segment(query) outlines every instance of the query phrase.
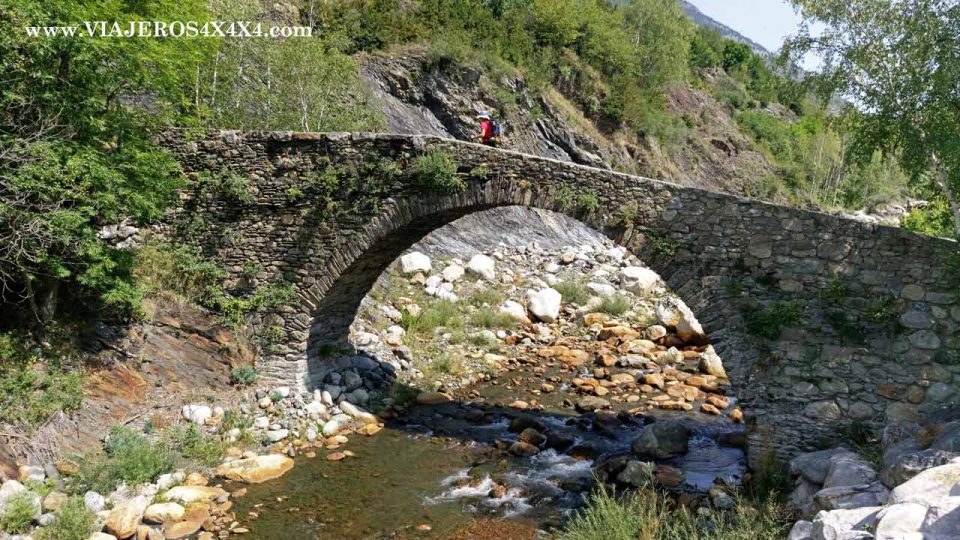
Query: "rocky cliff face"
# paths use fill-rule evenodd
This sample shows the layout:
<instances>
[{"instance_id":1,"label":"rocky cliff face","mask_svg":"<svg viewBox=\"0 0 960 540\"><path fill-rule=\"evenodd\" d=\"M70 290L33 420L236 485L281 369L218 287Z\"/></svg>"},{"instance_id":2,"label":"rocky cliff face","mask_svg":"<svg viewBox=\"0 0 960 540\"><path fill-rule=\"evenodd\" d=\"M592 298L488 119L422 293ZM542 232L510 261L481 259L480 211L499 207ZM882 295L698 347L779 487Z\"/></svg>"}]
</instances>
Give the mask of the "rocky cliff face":
<instances>
[{"instance_id":1,"label":"rocky cliff face","mask_svg":"<svg viewBox=\"0 0 960 540\"><path fill-rule=\"evenodd\" d=\"M435 60L424 49L410 48L403 51L363 57L361 74L372 95L372 102L386 117L388 132L433 135L465 140L478 130L476 115L485 109L499 115L505 128L504 148L566 161L638 174L683 184L742 195L756 193L756 185L775 172L773 167L739 128L722 105L706 91L680 86L668 89L668 107L673 114L683 119L689 129L684 139L665 147L652 138L640 138L624 131L601 128L555 87L533 90L517 75L496 75L483 68Z\"/></svg>"}]
</instances>

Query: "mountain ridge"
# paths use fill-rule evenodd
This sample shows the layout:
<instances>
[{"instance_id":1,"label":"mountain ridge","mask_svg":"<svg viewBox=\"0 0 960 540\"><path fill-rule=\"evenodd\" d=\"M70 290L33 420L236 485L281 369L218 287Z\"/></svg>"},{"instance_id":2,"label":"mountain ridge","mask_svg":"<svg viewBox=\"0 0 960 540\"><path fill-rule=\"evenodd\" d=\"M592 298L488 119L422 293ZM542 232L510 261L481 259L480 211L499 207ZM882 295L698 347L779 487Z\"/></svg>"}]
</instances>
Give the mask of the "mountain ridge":
<instances>
[{"instance_id":1,"label":"mountain ridge","mask_svg":"<svg viewBox=\"0 0 960 540\"><path fill-rule=\"evenodd\" d=\"M678 3L692 20L699 25L716 30L724 37L736 40L747 45L756 52L765 55L773 55L773 53L757 42L745 36L739 32L705 14L698 8L687 0L677 0Z\"/></svg>"}]
</instances>

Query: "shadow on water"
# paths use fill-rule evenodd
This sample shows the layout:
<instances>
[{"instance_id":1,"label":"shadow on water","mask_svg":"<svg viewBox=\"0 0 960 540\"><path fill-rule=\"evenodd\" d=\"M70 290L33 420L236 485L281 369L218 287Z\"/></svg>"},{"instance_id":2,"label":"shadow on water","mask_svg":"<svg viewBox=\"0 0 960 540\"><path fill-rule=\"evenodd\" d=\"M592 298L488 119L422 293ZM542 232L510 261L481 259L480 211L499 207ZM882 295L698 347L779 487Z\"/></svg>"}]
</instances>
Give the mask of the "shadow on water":
<instances>
[{"instance_id":1,"label":"shadow on water","mask_svg":"<svg viewBox=\"0 0 960 540\"><path fill-rule=\"evenodd\" d=\"M689 450L685 455L663 460L640 459L674 467L683 472L683 484L669 489L703 493L717 477L736 485L745 471L745 456L736 444L743 427L724 418L656 410L649 417L626 413L627 404L612 403L621 410L578 413L559 404L547 404L544 410L520 410L479 401L485 398L475 395L468 401L454 401L432 405L417 405L387 422L385 429L371 437L352 435L346 448L357 455L334 463L324 458L331 450L317 448L315 458L300 457L297 466L281 479L248 488L247 496L237 500L236 508L243 523L248 512L255 511L259 516L248 523L253 538L276 539L305 538L355 539L378 538L477 538L484 534L464 531L481 523L492 538L524 538L538 529L556 528L578 507L598 480L612 483L630 456L630 444L651 422L677 421L690 428ZM521 458L511 448L525 428L532 428L545 436L536 455ZM520 527L508 533L496 530L502 526ZM429 525L430 531L416 530L421 525Z\"/></svg>"}]
</instances>

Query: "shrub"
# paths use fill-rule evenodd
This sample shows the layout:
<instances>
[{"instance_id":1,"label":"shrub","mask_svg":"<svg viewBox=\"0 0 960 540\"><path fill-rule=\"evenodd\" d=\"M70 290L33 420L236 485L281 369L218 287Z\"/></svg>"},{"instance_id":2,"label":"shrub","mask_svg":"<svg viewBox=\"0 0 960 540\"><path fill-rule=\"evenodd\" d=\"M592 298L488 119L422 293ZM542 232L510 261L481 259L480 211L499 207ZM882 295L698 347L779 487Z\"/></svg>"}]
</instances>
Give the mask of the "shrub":
<instances>
[{"instance_id":1,"label":"shrub","mask_svg":"<svg viewBox=\"0 0 960 540\"><path fill-rule=\"evenodd\" d=\"M118 426L113 428L105 443L104 454L97 458L85 461L85 466L81 467L78 477L78 486L82 489L90 489L103 493L111 491L121 483L136 485L152 481L161 474L168 472L173 468L176 456L163 442L153 442L128 427Z\"/></svg>"},{"instance_id":2,"label":"shrub","mask_svg":"<svg viewBox=\"0 0 960 540\"><path fill-rule=\"evenodd\" d=\"M444 194L456 193L465 190L467 186L464 180L457 175L457 166L451 155L442 149L433 149L415 158L411 166L410 171L419 186L428 190Z\"/></svg>"},{"instance_id":3,"label":"shrub","mask_svg":"<svg viewBox=\"0 0 960 540\"><path fill-rule=\"evenodd\" d=\"M601 303L597 310L597 311L615 316L621 315L627 311L632 307L632 301L627 295L614 294L612 295L602 297Z\"/></svg>"},{"instance_id":4,"label":"shrub","mask_svg":"<svg viewBox=\"0 0 960 540\"><path fill-rule=\"evenodd\" d=\"M587 303L592 295L590 290L584 282L575 280L565 280L556 284L552 287L560 293L563 301L576 304L583 305Z\"/></svg>"},{"instance_id":5,"label":"shrub","mask_svg":"<svg viewBox=\"0 0 960 540\"><path fill-rule=\"evenodd\" d=\"M239 366L233 369L231 373L231 380L233 384L240 386L246 386L255 382L259 375L258 369L251 365L246 365L242 366Z\"/></svg>"},{"instance_id":6,"label":"shrub","mask_svg":"<svg viewBox=\"0 0 960 540\"><path fill-rule=\"evenodd\" d=\"M455 303L448 300L439 300L424 308L420 314L415 317L408 313L404 313L400 323L408 332L423 334L429 333L437 328L442 327L453 329L462 327L463 321L460 308Z\"/></svg>"},{"instance_id":7,"label":"shrub","mask_svg":"<svg viewBox=\"0 0 960 540\"><path fill-rule=\"evenodd\" d=\"M498 312L495 308L482 308L471 314L469 319L471 324L478 327L487 328L514 328L516 325L516 319L506 314Z\"/></svg>"},{"instance_id":8,"label":"shrub","mask_svg":"<svg viewBox=\"0 0 960 540\"><path fill-rule=\"evenodd\" d=\"M0 415L0 421L29 426L35 426L41 424L58 411L69 411L77 409L82 404L85 375L83 369L71 368L60 358L48 359L44 362L34 351L28 349L24 343L18 336L7 333L0 333Z\"/></svg>"},{"instance_id":9,"label":"shrub","mask_svg":"<svg viewBox=\"0 0 960 540\"><path fill-rule=\"evenodd\" d=\"M803 318L803 305L798 301L788 301L786 302L778 302L765 307L761 307L754 304L745 304L740 308L745 320L747 330L752 334L772 340L779 338L783 326L797 325Z\"/></svg>"},{"instance_id":10,"label":"shrub","mask_svg":"<svg viewBox=\"0 0 960 540\"><path fill-rule=\"evenodd\" d=\"M87 509L82 498L77 496L72 496L67 499L56 513L56 522L51 526L40 529L38 533L40 540L86 540L95 530L95 515Z\"/></svg>"},{"instance_id":11,"label":"shrub","mask_svg":"<svg viewBox=\"0 0 960 540\"><path fill-rule=\"evenodd\" d=\"M591 214L599 208L599 200L597 195L592 192L588 192L579 195L577 202L577 209L585 214Z\"/></svg>"},{"instance_id":12,"label":"shrub","mask_svg":"<svg viewBox=\"0 0 960 540\"><path fill-rule=\"evenodd\" d=\"M11 533L26 533L30 528L37 510L36 500L35 499L36 495L28 491L24 491L13 495L7 500L2 514L0 514L0 531L5 531Z\"/></svg>"},{"instance_id":13,"label":"shrub","mask_svg":"<svg viewBox=\"0 0 960 540\"><path fill-rule=\"evenodd\" d=\"M194 424L190 424L186 427L179 426L171 429L167 434L171 447L177 450L184 458L195 461L204 466L214 466L220 462L226 446L220 439L206 435Z\"/></svg>"}]
</instances>

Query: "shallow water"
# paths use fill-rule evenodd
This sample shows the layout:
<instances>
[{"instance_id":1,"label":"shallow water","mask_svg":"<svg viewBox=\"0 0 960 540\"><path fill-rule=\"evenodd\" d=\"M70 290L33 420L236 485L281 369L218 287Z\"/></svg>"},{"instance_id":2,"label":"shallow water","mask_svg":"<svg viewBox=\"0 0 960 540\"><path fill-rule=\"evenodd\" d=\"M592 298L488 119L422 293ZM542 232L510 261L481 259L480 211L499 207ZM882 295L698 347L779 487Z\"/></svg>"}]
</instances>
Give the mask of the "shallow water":
<instances>
[{"instance_id":1,"label":"shallow water","mask_svg":"<svg viewBox=\"0 0 960 540\"><path fill-rule=\"evenodd\" d=\"M509 417L519 413L489 406L481 422L466 421L469 406L453 403L435 407L416 407L400 422L396 422L372 437L354 435L346 447L357 455L335 463L323 458L329 451L317 449L317 458L298 458L297 466L280 480L249 487L247 495L235 501L238 518L252 530L246 538L269 539L470 538L460 532L479 519L507 520L546 529L560 525L571 510L581 505L593 482L594 466L609 457L628 453L630 442L643 430L642 423L620 425L613 429L599 429L587 418L572 415L570 411L540 411L532 414L554 433L565 433L577 447L590 449L596 460L577 458L549 449L531 458L512 457L494 449L495 440L516 440L516 434L508 433ZM683 420L695 433L686 456L663 462L681 469L686 479L682 489L705 492L718 476L735 485L745 470L743 450L717 445L714 435L743 428L719 418L679 413L664 413L669 417ZM416 531L416 527L429 524L431 531ZM259 515L255 520L246 518L251 510ZM491 491L499 487L498 497L491 496Z\"/></svg>"}]
</instances>

